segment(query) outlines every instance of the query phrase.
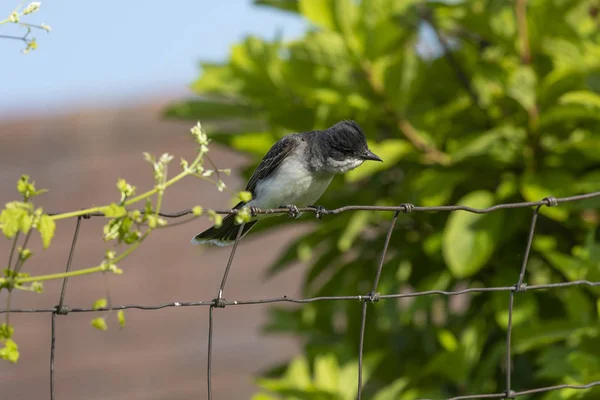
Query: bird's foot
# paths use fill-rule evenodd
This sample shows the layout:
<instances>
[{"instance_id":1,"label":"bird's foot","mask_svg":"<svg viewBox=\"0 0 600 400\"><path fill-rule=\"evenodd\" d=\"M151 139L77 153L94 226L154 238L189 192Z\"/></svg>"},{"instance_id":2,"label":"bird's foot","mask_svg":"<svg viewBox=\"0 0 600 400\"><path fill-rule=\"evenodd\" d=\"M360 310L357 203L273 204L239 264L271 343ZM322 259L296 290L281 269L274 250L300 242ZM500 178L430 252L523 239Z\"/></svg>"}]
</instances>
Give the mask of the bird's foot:
<instances>
[{"instance_id":1,"label":"bird's foot","mask_svg":"<svg viewBox=\"0 0 600 400\"><path fill-rule=\"evenodd\" d=\"M293 205L286 205L280 208L288 208L288 214L290 218L296 218L298 217L300 213L297 206Z\"/></svg>"},{"instance_id":2,"label":"bird's foot","mask_svg":"<svg viewBox=\"0 0 600 400\"><path fill-rule=\"evenodd\" d=\"M315 210L315 214L316 218L320 220L325 213L326 213L326 209L322 206L318 205L311 205L307 207Z\"/></svg>"},{"instance_id":3,"label":"bird's foot","mask_svg":"<svg viewBox=\"0 0 600 400\"><path fill-rule=\"evenodd\" d=\"M254 217L256 217L258 214L259 208L255 206L250 206L249 208L251 216Z\"/></svg>"}]
</instances>

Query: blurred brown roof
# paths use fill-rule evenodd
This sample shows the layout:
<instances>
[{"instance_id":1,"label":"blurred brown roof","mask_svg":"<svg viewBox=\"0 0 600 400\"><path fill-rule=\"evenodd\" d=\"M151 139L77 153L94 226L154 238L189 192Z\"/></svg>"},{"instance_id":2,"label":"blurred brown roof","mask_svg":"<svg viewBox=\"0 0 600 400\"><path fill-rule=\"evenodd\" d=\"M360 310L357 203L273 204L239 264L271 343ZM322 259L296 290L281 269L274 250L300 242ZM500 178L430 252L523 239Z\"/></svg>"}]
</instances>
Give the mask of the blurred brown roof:
<instances>
[{"instance_id":1,"label":"blurred brown roof","mask_svg":"<svg viewBox=\"0 0 600 400\"><path fill-rule=\"evenodd\" d=\"M18 199L14 185L21 174L30 174L39 187L51 190L36 201L48 211L69 211L119 200L115 182L122 176L142 190L152 187L152 175L149 165L142 160L142 151L158 154L166 152L175 155L173 170L177 168L179 157L193 159L195 148L187 132L193 123L161 120L164 101L144 106L103 110L83 110L55 117L33 118L0 122L0 203ZM126 310L127 327L119 329L115 312L107 316L109 331L101 332L90 327L90 320L98 314L74 313L56 318L56 399L206 399L208 307L188 307L148 311ZM210 224L205 218L192 223L154 232L138 251L121 263L125 275L108 277L108 286L102 274L72 278L67 287L65 304L70 307L90 307L95 300L106 296L108 287L113 304L131 304L156 305L164 302L209 300L215 298L230 249L200 248L190 245L190 237ZM267 305L216 308L213 360L213 399L248 399L255 389L253 379L260 370L292 357L298 350L298 343L294 339L262 335L260 328L266 319ZM249 236L239 247L224 295L229 301L299 294L301 268L296 268L270 280L264 279L264 271L295 235L294 225L274 234ZM50 314L12 314L10 318L22 354L17 365L0 362L0 392L3 400L49 398ZM56 236L49 250L42 251L39 236L33 236L30 247L36 253L23 270L35 274L60 272L64 270L76 221L69 218L58 223ZM206 207L223 208L229 206L229 196L219 192L211 185L189 177L166 192L164 211L177 211L199 204ZM101 261L107 245L101 239L103 219L83 220L72 269L94 266ZM12 307L52 307L57 304L61 281L48 281L42 295L15 291ZM237 169L244 160L240 155L214 145L210 154L219 167ZM235 175L226 181L231 189L241 189L243 183ZM4 239L0 243L0 256L6 259L11 243ZM6 291L0 297L0 304L4 307L6 296Z\"/></svg>"}]
</instances>

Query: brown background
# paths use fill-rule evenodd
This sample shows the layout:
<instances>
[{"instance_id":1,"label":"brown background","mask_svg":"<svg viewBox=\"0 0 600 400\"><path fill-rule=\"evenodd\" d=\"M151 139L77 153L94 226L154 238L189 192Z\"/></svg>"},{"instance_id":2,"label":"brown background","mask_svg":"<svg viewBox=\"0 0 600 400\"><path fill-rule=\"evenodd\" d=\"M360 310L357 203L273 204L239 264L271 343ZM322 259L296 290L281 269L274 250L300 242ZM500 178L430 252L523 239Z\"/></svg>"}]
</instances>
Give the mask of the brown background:
<instances>
[{"instance_id":1,"label":"brown background","mask_svg":"<svg viewBox=\"0 0 600 400\"><path fill-rule=\"evenodd\" d=\"M147 106L78 112L57 116L0 121L0 203L18 199L15 183L22 173L30 174L39 187L51 190L36 202L50 212L69 211L112 202L120 198L115 184L120 176L136 186L140 192L152 186L152 174L149 165L142 160L142 151L158 154L165 152L175 155L171 170L178 170L179 157L193 159L195 147L188 133L192 123L162 121L163 100ZM95 313L74 313L56 318L55 399L206 399L208 307L188 307L149 311L127 310L127 327L119 329L115 313L107 315L108 331L100 333L89 325ZM104 277L98 274L70 279L67 289L65 304L70 307L90 307L97 298L105 297L108 288L114 304L156 305L164 302L209 300L215 297L229 253L229 249L194 247L189 242L192 236L209 225L207 218L187 224L154 232L133 255L119 265L125 271L124 275ZM261 370L291 357L299 351L297 340L261 334L261 326L266 320L267 305L234 306L216 310L213 361L213 399L248 399L255 390L253 379ZM298 296L302 267L296 267L272 279L265 279L264 271L293 237L297 228L291 225L276 234L249 235L238 249L225 292L227 300L255 299L285 295ZM2 399L49 399L50 314L14 314L10 316L22 356L16 365L0 361L0 391ZM43 251L38 234L33 236L29 247L36 253L23 270L35 275L64 271L76 220L69 219L58 222L56 236L49 250ZM187 178L166 192L164 211L171 212L201 204L206 207L224 208L229 206L229 195L217 192L214 187L194 178ZM72 268L79 269L98 265L107 246L101 239L103 219L83 220ZM52 307L57 304L61 281L46 282L44 294L15 292L12 307ZM220 167L236 170L244 161L244 157L213 145L210 154ZM0 259L7 260L10 242L2 237L0 241ZM240 190L244 183L234 176L226 179L229 188ZM0 300L3 309L7 294L3 291Z\"/></svg>"}]
</instances>

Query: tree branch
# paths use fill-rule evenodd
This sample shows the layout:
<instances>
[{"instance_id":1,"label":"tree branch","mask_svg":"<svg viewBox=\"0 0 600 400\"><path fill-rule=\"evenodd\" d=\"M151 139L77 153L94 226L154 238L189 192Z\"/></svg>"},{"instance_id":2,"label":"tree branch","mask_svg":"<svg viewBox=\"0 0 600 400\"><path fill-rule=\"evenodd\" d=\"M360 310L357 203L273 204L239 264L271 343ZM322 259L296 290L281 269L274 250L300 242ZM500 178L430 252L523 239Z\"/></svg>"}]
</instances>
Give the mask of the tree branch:
<instances>
[{"instance_id":1,"label":"tree branch","mask_svg":"<svg viewBox=\"0 0 600 400\"><path fill-rule=\"evenodd\" d=\"M531 57L528 34L527 14L527 0L517 0L516 5L516 17L517 21L518 33L521 44L521 63L525 65L530 64Z\"/></svg>"}]
</instances>

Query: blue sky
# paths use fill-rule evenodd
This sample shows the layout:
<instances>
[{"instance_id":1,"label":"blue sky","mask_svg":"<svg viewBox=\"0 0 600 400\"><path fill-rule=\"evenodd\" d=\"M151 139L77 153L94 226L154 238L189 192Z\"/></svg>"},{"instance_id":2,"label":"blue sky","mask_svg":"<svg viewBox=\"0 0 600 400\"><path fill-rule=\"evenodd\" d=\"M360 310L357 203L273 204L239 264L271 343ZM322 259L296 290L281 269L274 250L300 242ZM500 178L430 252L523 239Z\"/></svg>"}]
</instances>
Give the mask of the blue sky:
<instances>
[{"instance_id":1,"label":"blue sky","mask_svg":"<svg viewBox=\"0 0 600 400\"><path fill-rule=\"evenodd\" d=\"M153 98L163 92L185 93L187 86L198 74L198 61L203 60L224 60L231 45L250 33L271 39L279 29L285 38L292 38L302 33L307 23L296 16L253 5L250 0L204 0L84 1L48 0L41 2L41 9L26 21L32 23L46 23L52 27L52 33L34 32L38 42L38 50L26 55L22 54L23 42L0 39L0 52L2 56L0 86L0 118L69 110L79 105L106 107L112 104ZM0 4L0 20L8 16L20 0L2 0ZM15 27L5 25L0 27L0 34L9 35L19 34Z\"/></svg>"}]
</instances>

